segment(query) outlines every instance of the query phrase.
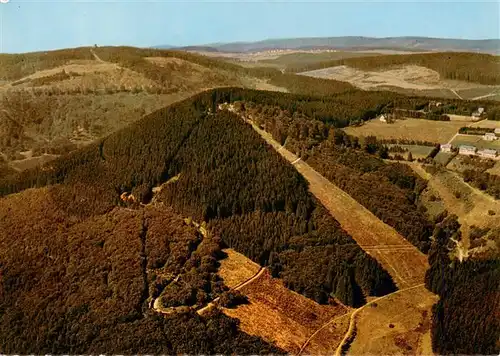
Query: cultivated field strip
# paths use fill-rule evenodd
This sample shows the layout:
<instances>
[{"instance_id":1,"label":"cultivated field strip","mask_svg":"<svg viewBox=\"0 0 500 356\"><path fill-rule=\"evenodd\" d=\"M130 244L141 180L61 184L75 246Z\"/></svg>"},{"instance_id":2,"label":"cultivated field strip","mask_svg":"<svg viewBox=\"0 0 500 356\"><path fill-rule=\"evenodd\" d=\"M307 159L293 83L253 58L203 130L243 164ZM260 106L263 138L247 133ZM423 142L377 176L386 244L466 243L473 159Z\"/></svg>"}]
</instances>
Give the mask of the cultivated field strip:
<instances>
[{"instance_id":1,"label":"cultivated field strip","mask_svg":"<svg viewBox=\"0 0 500 356\"><path fill-rule=\"evenodd\" d=\"M249 122L256 131L279 153L292 164L309 181L309 189L330 212L342 226L367 253L373 257L388 271L399 288L404 289L424 283L425 273L428 267L427 257L391 227L384 223L350 196L316 171L306 163L275 141L270 134L264 131L254 124Z\"/></svg>"}]
</instances>

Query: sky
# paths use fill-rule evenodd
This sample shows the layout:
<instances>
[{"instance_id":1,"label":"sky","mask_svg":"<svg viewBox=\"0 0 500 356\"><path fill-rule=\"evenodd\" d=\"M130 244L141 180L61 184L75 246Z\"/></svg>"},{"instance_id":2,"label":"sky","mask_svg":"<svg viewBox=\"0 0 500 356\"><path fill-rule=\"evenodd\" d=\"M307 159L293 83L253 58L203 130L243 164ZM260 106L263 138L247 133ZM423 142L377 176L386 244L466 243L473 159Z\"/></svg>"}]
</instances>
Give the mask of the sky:
<instances>
[{"instance_id":1,"label":"sky","mask_svg":"<svg viewBox=\"0 0 500 356\"><path fill-rule=\"evenodd\" d=\"M388 37L393 36L416 36L473 39L500 38L500 0L486 2L432 1L387 1L383 2L370 0L358 1L246 1L240 0L224 1L120 0L77 0L0 0L0 53L16 53L91 45L127 45L145 47L160 45L170 45L179 46L222 42L253 41L274 38L352 36Z\"/></svg>"}]
</instances>

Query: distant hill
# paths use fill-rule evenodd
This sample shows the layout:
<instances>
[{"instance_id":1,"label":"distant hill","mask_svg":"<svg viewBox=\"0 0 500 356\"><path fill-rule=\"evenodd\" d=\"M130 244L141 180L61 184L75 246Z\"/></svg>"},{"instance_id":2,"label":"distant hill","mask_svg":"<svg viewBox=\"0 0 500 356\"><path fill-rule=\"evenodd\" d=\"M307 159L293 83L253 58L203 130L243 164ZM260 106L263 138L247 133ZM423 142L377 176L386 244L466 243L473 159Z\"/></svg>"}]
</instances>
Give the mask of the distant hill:
<instances>
[{"instance_id":1,"label":"distant hill","mask_svg":"<svg viewBox=\"0 0 500 356\"><path fill-rule=\"evenodd\" d=\"M458 51L477 52L495 54L500 54L500 39L473 40L418 37L394 37L380 38L356 36L344 36L342 37L271 39L254 42L238 42L207 45L212 51L229 52L252 52L277 49L321 49L366 50L378 50L382 49L389 50L418 51ZM189 46L192 47L200 47L206 50L206 46ZM156 48L165 48L163 45ZM178 49L184 49L187 47L181 47Z\"/></svg>"}]
</instances>

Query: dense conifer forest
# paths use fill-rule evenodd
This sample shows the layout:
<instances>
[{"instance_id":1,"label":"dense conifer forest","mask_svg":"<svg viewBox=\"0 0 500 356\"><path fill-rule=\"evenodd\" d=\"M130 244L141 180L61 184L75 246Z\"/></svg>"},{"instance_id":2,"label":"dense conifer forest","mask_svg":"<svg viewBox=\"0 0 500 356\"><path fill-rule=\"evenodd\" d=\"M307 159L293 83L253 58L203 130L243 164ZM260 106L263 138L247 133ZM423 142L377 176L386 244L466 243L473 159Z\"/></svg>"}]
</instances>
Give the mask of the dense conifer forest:
<instances>
[{"instance_id":1,"label":"dense conifer forest","mask_svg":"<svg viewBox=\"0 0 500 356\"><path fill-rule=\"evenodd\" d=\"M499 299L498 295L500 290L500 262L496 260L477 260L469 259L462 262L450 259L449 248L453 239L458 240L460 236L460 225L457 221L457 217L452 215L447 217L436 226L434 233L434 239L429 255L429 260L431 267L426 274L426 285L428 289L440 296L440 300L433 306L432 339L434 352L441 354L474 354L491 355L500 353L498 338L500 332L500 318Z\"/></svg>"}]
</instances>

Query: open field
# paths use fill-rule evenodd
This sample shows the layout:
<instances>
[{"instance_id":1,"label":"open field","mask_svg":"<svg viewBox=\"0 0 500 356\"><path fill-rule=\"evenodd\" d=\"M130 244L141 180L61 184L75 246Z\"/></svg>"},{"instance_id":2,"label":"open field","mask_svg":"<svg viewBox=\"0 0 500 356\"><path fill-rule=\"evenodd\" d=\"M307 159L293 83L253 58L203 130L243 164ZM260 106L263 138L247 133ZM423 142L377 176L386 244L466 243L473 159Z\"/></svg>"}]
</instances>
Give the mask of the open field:
<instances>
[{"instance_id":1,"label":"open field","mask_svg":"<svg viewBox=\"0 0 500 356\"><path fill-rule=\"evenodd\" d=\"M500 128L500 121L488 120L482 120L482 121L474 123L468 126L472 127L491 128Z\"/></svg>"},{"instance_id":2,"label":"open field","mask_svg":"<svg viewBox=\"0 0 500 356\"><path fill-rule=\"evenodd\" d=\"M349 349L349 354L380 354L427 355L432 354L430 329L432 313L431 307L438 300L437 296L430 292L422 284L422 286L388 296L366 307L356 315L356 336Z\"/></svg>"},{"instance_id":3,"label":"open field","mask_svg":"<svg viewBox=\"0 0 500 356\"><path fill-rule=\"evenodd\" d=\"M297 353L308 338L318 329L332 319L347 313L349 309L341 304L331 305L321 305L305 297L286 288L279 279L273 279L267 271L257 279L239 290L248 297L249 304L241 305L234 309L224 308L224 314L239 319L241 330L249 334L259 336L265 340L274 342L278 346L291 353ZM342 332L332 333L326 333L315 340L314 347L327 349L335 342L335 338L342 337Z\"/></svg>"},{"instance_id":4,"label":"open field","mask_svg":"<svg viewBox=\"0 0 500 356\"><path fill-rule=\"evenodd\" d=\"M390 124L384 123L378 120L370 120L363 125L358 127L348 127L344 129L347 134L357 136L357 137L374 135L378 138L385 139L409 139L425 141L429 141L437 143L446 143L455 135L460 127L464 126L463 122L443 121L435 121L419 119L410 119L398 120L394 123Z\"/></svg>"},{"instance_id":5,"label":"open field","mask_svg":"<svg viewBox=\"0 0 500 356\"><path fill-rule=\"evenodd\" d=\"M407 152L402 153L398 153L404 155L403 156L403 157L407 157L408 153L411 152L414 159L427 157L429 153L433 150L432 146L410 145L396 144L398 145L389 144L391 145L386 145L389 147L394 146L398 146L403 148L407 150ZM398 152L390 152L391 155L396 153Z\"/></svg>"},{"instance_id":6,"label":"open field","mask_svg":"<svg viewBox=\"0 0 500 356\"><path fill-rule=\"evenodd\" d=\"M500 95L500 87L496 86L487 86L485 87L478 87L467 89L457 90L457 92L462 98L470 100L476 100L482 98L492 100L491 98L496 95Z\"/></svg>"},{"instance_id":7,"label":"open field","mask_svg":"<svg viewBox=\"0 0 500 356\"><path fill-rule=\"evenodd\" d=\"M452 140L451 144L456 147L462 145L472 145L480 149L493 149L500 150L500 140L492 141L486 141L482 139L482 136L478 135L465 135L459 134Z\"/></svg>"},{"instance_id":8,"label":"open field","mask_svg":"<svg viewBox=\"0 0 500 356\"><path fill-rule=\"evenodd\" d=\"M275 149L297 169L309 183L310 190L328 210L332 215L363 249L378 261L389 273L399 288L406 288L423 283L426 271L428 267L427 257L392 228L381 221L368 210L347 194L317 172L313 168L276 142L269 133L262 130L251 122L253 128Z\"/></svg>"},{"instance_id":9,"label":"open field","mask_svg":"<svg viewBox=\"0 0 500 356\"><path fill-rule=\"evenodd\" d=\"M227 254L227 258L220 260L220 266L218 270L218 275L224 280L224 284L230 288L233 288L252 277L260 270L260 266L245 256L231 249L224 249L223 251Z\"/></svg>"}]
</instances>

